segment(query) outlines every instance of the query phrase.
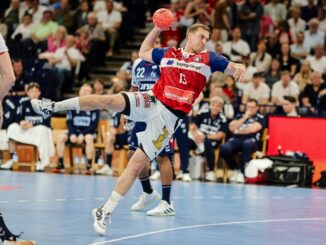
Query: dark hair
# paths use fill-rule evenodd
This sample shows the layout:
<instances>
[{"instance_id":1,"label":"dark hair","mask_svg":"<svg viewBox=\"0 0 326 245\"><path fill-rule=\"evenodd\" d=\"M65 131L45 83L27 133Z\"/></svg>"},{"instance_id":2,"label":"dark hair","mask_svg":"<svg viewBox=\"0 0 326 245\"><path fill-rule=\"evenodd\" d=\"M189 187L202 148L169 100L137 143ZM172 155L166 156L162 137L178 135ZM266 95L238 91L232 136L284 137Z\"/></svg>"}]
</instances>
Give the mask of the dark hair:
<instances>
[{"instance_id":1,"label":"dark hair","mask_svg":"<svg viewBox=\"0 0 326 245\"><path fill-rule=\"evenodd\" d=\"M30 82L32 83L29 83L27 87L27 91L29 91L31 89L35 88L39 90L40 92L41 90L40 85L39 84L35 82Z\"/></svg>"},{"instance_id":2,"label":"dark hair","mask_svg":"<svg viewBox=\"0 0 326 245\"><path fill-rule=\"evenodd\" d=\"M22 60L19 58L13 58L12 61L12 63L22 63Z\"/></svg>"},{"instance_id":3,"label":"dark hair","mask_svg":"<svg viewBox=\"0 0 326 245\"><path fill-rule=\"evenodd\" d=\"M104 87L105 87L105 84L103 80L101 79L97 79L92 83L93 87L97 81L98 82Z\"/></svg>"},{"instance_id":4,"label":"dark hair","mask_svg":"<svg viewBox=\"0 0 326 245\"><path fill-rule=\"evenodd\" d=\"M284 100L288 101L293 104L296 103L296 98L292 96L283 96Z\"/></svg>"},{"instance_id":5,"label":"dark hair","mask_svg":"<svg viewBox=\"0 0 326 245\"><path fill-rule=\"evenodd\" d=\"M255 99L251 98L246 102L249 103L255 103L257 107L258 105L258 101Z\"/></svg>"}]
</instances>

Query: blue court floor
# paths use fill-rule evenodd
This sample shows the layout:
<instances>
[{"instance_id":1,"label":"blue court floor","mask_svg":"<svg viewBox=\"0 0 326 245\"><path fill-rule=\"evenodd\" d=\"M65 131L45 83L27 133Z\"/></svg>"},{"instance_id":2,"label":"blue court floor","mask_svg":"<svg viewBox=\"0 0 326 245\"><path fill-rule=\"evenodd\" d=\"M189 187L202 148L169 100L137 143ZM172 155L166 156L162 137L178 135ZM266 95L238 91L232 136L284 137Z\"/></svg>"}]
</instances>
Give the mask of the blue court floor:
<instances>
[{"instance_id":1,"label":"blue court floor","mask_svg":"<svg viewBox=\"0 0 326 245\"><path fill-rule=\"evenodd\" d=\"M147 217L144 212L130 212L129 208L136 200L140 192L140 184L136 183L116 211L106 237L100 237L93 233L91 211L94 207L104 204L108 196L111 192L116 179L108 177L96 176L75 176L40 173L21 173L6 171L0 171L0 208L10 229L17 233L24 230L24 237L35 240L39 245L120 244L142 245L147 244L185 244L189 245L196 244L204 245L209 244L301 244L326 244L326 190L275 187L250 185L238 185L196 182L191 183L175 182L173 188L172 197L177 214L175 217ZM160 192L160 182L156 181L152 184Z\"/></svg>"}]
</instances>

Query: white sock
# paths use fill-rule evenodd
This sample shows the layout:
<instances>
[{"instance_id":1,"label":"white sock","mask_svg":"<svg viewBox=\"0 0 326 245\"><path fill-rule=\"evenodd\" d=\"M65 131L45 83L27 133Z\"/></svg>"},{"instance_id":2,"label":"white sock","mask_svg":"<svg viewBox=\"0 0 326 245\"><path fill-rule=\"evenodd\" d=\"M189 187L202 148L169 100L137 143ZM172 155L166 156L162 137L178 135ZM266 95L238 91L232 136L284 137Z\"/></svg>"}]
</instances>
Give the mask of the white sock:
<instances>
[{"instance_id":1,"label":"white sock","mask_svg":"<svg viewBox=\"0 0 326 245\"><path fill-rule=\"evenodd\" d=\"M112 213L116 207L123 198L123 196L122 196L116 192L114 191L113 191L110 197L107 201L105 205L104 205L102 209L107 213Z\"/></svg>"},{"instance_id":2,"label":"white sock","mask_svg":"<svg viewBox=\"0 0 326 245\"><path fill-rule=\"evenodd\" d=\"M80 110L79 97L74 97L76 98L73 98L61 101L62 102L56 102L54 108L54 112L60 111L75 110Z\"/></svg>"}]
</instances>

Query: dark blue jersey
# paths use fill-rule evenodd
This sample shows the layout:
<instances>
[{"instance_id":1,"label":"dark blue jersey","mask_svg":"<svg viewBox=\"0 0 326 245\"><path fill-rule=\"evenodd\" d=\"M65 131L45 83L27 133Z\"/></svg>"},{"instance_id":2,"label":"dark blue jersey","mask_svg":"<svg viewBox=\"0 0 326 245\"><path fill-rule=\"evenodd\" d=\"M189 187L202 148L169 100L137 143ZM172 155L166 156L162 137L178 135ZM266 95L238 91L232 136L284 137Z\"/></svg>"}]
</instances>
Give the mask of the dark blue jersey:
<instances>
[{"instance_id":1,"label":"dark blue jersey","mask_svg":"<svg viewBox=\"0 0 326 245\"><path fill-rule=\"evenodd\" d=\"M19 123L24 120L28 121L34 125L32 126L43 125L50 128L50 118L45 119L40 115L34 111L29 98L27 97L25 97L20 100L19 105L17 111L17 116L16 120L18 124Z\"/></svg>"},{"instance_id":2,"label":"dark blue jersey","mask_svg":"<svg viewBox=\"0 0 326 245\"><path fill-rule=\"evenodd\" d=\"M124 130L126 134L127 133L130 134L133 128L135 123L133 121L129 120L128 119L126 125L122 128L121 122L121 118L122 114L119 112L114 112L112 115L111 124L110 126L115 128L118 129L120 128Z\"/></svg>"},{"instance_id":3,"label":"dark blue jersey","mask_svg":"<svg viewBox=\"0 0 326 245\"><path fill-rule=\"evenodd\" d=\"M221 113L219 113L216 117L212 117L210 111L210 110L200 112L196 117L194 117L192 122L196 124L199 130L200 131L206 135L216 134L219 131L226 133L227 133L227 120L225 116Z\"/></svg>"},{"instance_id":4,"label":"dark blue jersey","mask_svg":"<svg viewBox=\"0 0 326 245\"><path fill-rule=\"evenodd\" d=\"M132 71L132 80L131 85L138 88L138 90L142 92L146 91L151 90L154 85L156 82L160 77L160 69L159 65L151 63L141 59L137 59L134 63Z\"/></svg>"},{"instance_id":5,"label":"dark blue jersey","mask_svg":"<svg viewBox=\"0 0 326 245\"><path fill-rule=\"evenodd\" d=\"M3 102L2 107L3 105L3 122L2 129L7 129L10 124L14 122L15 122L16 108L15 104L13 102L10 98L11 97L6 97Z\"/></svg>"},{"instance_id":6,"label":"dark blue jersey","mask_svg":"<svg viewBox=\"0 0 326 245\"><path fill-rule=\"evenodd\" d=\"M95 110L91 111L67 111L67 118L68 134L71 135L73 134L78 135L95 134L97 131L99 121L100 111L98 110Z\"/></svg>"},{"instance_id":7,"label":"dark blue jersey","mask_svg":"<svg viewBox=\"0 0 326 245\"><path fill-rule=\"evenodd\" d=\"M266 123L265 122L264 116L258 113L257 114L253 116L248 119L240 126L239 130L245 129L246 128L250 126L254 123L257 122L260 124L261 124L262 128L264 128ZM243 134L236 134L235 133L234 138L254 138L257 140L259 140L260 139L261 131L251 134L241 135ZM243 117L244 114L238 114L235 118L235 120L237 120Z\"/></svg>"}]
</instances>

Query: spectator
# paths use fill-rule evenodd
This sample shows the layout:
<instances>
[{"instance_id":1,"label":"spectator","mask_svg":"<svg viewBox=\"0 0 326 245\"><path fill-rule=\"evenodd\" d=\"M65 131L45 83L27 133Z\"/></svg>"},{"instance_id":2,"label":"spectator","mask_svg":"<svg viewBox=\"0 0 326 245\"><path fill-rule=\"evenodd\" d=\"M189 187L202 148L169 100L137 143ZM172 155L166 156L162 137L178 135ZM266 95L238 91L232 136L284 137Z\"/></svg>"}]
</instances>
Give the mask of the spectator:
<instances>
[{"instance_id":1,"label":"spectator","mask_svg":"<svg viewBox=\"0 0 326 245\"><path fill-rule=\"evenodd\" d=\"M115 43L118 37L118 31L121 25L122 19L121 13L118 11L113 9L113 1L111 0L106 0L106 10L97 13L97 18L103 29L107 32L109 40L109 51L107 52L107 56L112 56Z\"/></svg>"},{"instance_id":2,"label":"spectator","mask_svg":"<svg viewBox=\"0 0 326 245\"><path fill-rule=\"evenodd\" d=\"M301 10L298 6L293 6L292 9L291 14L292 12L292 16L289 20L288 18L288 24L290 28L290 31L292 39L293 40L295 41L297 37L297 33L302 32L302 34L305 30L306 28L306 22L302 19L300 18Z\"/></svg>"},{"instance_id":3,"label":"spectator","mask_svg":"<svg viewBox=\"0 0 326 245\"><path fill-rule=\"evenodd\" d=\"M87 18L87 23L89 23L85 26L76 31L80 36L82 31L83 33L85 30L88 34L89 49L88 53L87 60L90 64L90 65L95 66L103 65L105 61L105 54L103 51L105 48L105 34L100 25L97 21L95 13L89 13L88 17Z\"/></svg>"},{"instance_id":4,"label":"spectator","mask_svg":"<svg viewBox=\"0 0 326 245\"><path fill-rule=\"evenodd\" d=\"M319 28L319 30L324 32L325 34L326 32L326 12L325 8L323 9L319 8L318 11Z\"/></svg>"},{"instance_id":5,"label":"spectator","mask_svg":"<svg viewBox=\"0 0 326 245\"><path fill-rule=\"evenodd\" d=\"M299 87L300 91L303 91L307 84L311 84L311 78L312 74L311 67L309 61L303 61L301 65L300 71L296 74L293 80L296 82Z\"/></svg>"},{"instance_id":6,"label":"spectator","mask_svg":"<svg viewBox=\"0 0 326 245\"><path fill-rule=\"evenodd\" d=\"M15 154L16 150L16 142L35 145L38 148L40 161L37 162L36 171L43 171L45 166L50 163L50 157L54 155L54 148L52 138L52 134L50 126L50 118L45 119L34 111L31 104L30 100L39 98L41 94L40 86L36 83L30 83L27 89L27 93L28 97L22 99L18 109L17 110L17 123L14 123L9 126L8 129L7 135L10 140L10 152ZM12 158L3 168L9 169L15 160L12 153Z\"/></svg>"},{"instance_id":7,"label":"spectator","mask_svg":"<svg viewBox=\"0 0 326 245\"><path fill-rule=\"evenodd\" d=\"M258 142L260 138L260 134L262 130L265 126L265 121L263 116L258 113L259 107L257 101L251 98L246 105L246 111L242 114L238 114L234 120L230 122L229 129L232 134L232 138L229 139L225 144L220 146L220 152L222 156L233 171L233 175L230 177L230 181L234 182L243 183L245 182L244 170L245 166L251 159L252 153L256 151L258 147ZM239 167L235 160L234 154L238 152L242 152L241 158Z\"/></svg>"},{"instance_id":8,"label":"spectator","mask_svg":"<svg viewBox=\"0 0 326 245\"><path fill-rule=\"evenodd\" d=\"M9 95L10 99L17 109L18 105L19 107L19 102L23 97L27 96L27 88L30 83L30 79L24 71L22 60L18 59L12 59L12 64L16 80L14 84L11 88L8 95Z\"/></svg>"},{"instance_id":9,"label":"spectator","mask_svg":"<svg viewBox=\"0 0 326 245\"><path fill-rule=\"evenodd\" d=\"M301 8L301 17L304 21L309 22L312 18L316 18L318 13L318 9L314 2L314 0L308 0L308 4L302 7Z\"/></svg>"},{"instance_id":10,"label":"spectator","mask_svg":"<svg viewBox=\"0 0 326 245\"><path fill-rule=\"evenodd\" d=\"M311 84L307 84L301 95L302 101L303 106L308 107L310 107L310 110L314 113L316 112L317 102L319 96L321 91L326 89L326 85L322 79L321 73L317 72L314 72L312 75L311 80Z\"/></svg>"},{"instance_id":11,"label":"spectator","mask_svg":"<svg viewBox=\"0 0 326 245\"><path fill-rule=\"evenodd\" d=\"M256 67L258 72L267 72L270 68L271 63L272 59L271 55L266 52L266 43L265 39L261 39L258 43L258 47L257 52L251 53L250 56L250 61L252 66Z\"/></svg>"},{"instance_id":12,"label":"spectator","mask_svg":"<svg viewBox=\"0 0 326 245\"><path fill-rule=\"evenodd\" d=\"M321 74L326 73L325 68L326 70L326 57L324 54L324 49L323 45L319 44L315 46L315 52L314 56L308 56L307 60L311 65L312 70L321 73Z\"/></svg>"},{"instance_id":13,"label":"spectator","mask_svg":"<svg viewBox=\"0 0 326 245\"><path fill-rule=\"evenodd\" d=\"M33 17L33 24L37 24L43 20L44 16L44 12L46 11L50 12L46 7L40 4L39 5L39 0L29 0L25 1L27 5L27 9L28 13L32 15Z\"/></svg>"},{"instance_id":14,"label":"spectator","mask_svg":"<svg viewBox=\"0 0 326 245\"><path fill-rule=\"evenodd\" d=\"M284 96L284 98L282 106L283 111L286 116L291 117L299 117L299 116L296 110L296 99L294 97L290 96Z\"/></svg>"},{"instance_id":15,"label":"spectator","mask_svg":"<svg viewBox=\"0 0 326 245\"><path fill-rule=\"evenodd\" d=\"M226 80L226 84L223 87L223 91L224 93L227 97L227 101L231 103L232 104L234 108L239 108L240 103L239 98L239 90L236 85L233 77L231 76L227 76Z\"/></svg>"},{"instance_id":16,"label":"spectator","mask_svg":"<svg viewBox=\"0 0 326 245\"><path fill-rule=\"evenodd\" d=\"M58 165L56 171L64 169L64 161L65 143L69 140L70 143L75 144L81 144L85 143L85 150L87 162L85 174L89 174L90 173L93 154L94 146L94 140L96 136L99 120L99 110L94 110L92 111L67 111L67 120L68 134L64 133L58 136L57 149L58 161ZM80 87L79 96L86 96L92 94L92 86L89 84L85 84Z\"/></svg>"},{"instance_id":17,"label":"spectator","mask_svg":"<svg viewBox=\"0 0 326 245\"><path fill-rule=\"evenodd\" d=\"M292 57L290 54L289 44L287 43L283 43L281 46L281 52L279 58L280 63L280 67L281 71L287 70L291 72L290 73L291 77L293 77L297 71L298 65L299 64L300 64L298 60Z\"/></svg>"},{"instance_id":18,"label":"spectator","mask_svg":"<svg viewBox=\"0 0 326 245\"><path fill-rule=\"evenodd\" d=\"M297 32L296 35L295 41L290 47L290 52L292 57L301 61L302 62L308 55L310 51L309 48L304 45L304 32Z\"/></svg>"},{"instance_id":19,"label":"spectator","mask_svg":"<svg viewBox=\"0 0 326 245\"><path fill-rule=\"evenodd\" d=\"M245 41L249 43L251 51L256 51L259 37L260 29L260 23L263 16L264 11L262 6L260 2L257 0L247 0L242 6L239 15L239 25Z\"/></svg>"},{"instance_id":20,"label":"spectator","mask_svg":"<svg viewBox=\"0 0 326 245\"><path fill-rule=\"evenodd\" d=\"M278 81L280 80L281 74L280 67L280 63L278 59L277 58L273 58L271 64L270 70L264 75L265 79L265 83L270 87L268 88L272 88L273 84Z\"/></svg>"},{"instance_id":21,"label":"spectator","mask_svg":"<svg viewBox=\"0 0 326 245\"><path fill-rule=\"evenodd\" d=\"M241 32L239 27L237 27L232 30L232 40L227 42L223 45L223 51L228 55L229 55L232 61L237 62L241 61L242 57L242 56L246 56L250 54L250 48L247 42L241 39Z\"/></svg>"},{"instance_id":22,"label":"spectator","mask_svg":"<svg viewBox=\"0 0 326 245\"><path fill-rule=\"evenodd\" d=\"M80 5L78 9L75 11L73 15L74 23L75 27L73 28L78 30L78 29L86 25L87 25L87 17L89 13L89 5L87 0L82 0L81 2L80 0Z\"/></svg>"},{"instance_id":23,"label":"spectator","mask_svg":"<svg viewBox=\"0 0 326 245\"><path fill-rule=\"evenodd\" d=\"M119 68L119 72L124 72L126 75L128 81L131 81L131 78L132 74L131 76L132 67L135 61L139 58L138 55L138 51L132 51L131 54L130 60L123 63L123 65ZM141 74L137 74L137 76L139 75Z\"/></svg>"},{"instance_id":24,"label":"spectator","mask_svg":"<svg viewBox=\"0 0 326 245\"><path fill-rule=\"evenodd\" d=\"M274 32L270 32L268 35L267 42L267 53L275 55L279 54L281 49L281 46L278 39L278 35Z\"/></svg>"},{"instance_id":25,"label":"spectator","mask_svg":"<svg viewBox=\"0 0 326 245\"><path fill-rule=\"evenodd\" d=\"M289 71L283 71L281 74L281 80L275 83L272 87L272 104L279 106L281 106L282 105L284 101L283 97L287 95L288 96L293 96L298 102L298 96L300 92L298 85L295 82L291 81L291 77Z\"/></svg>"},{"instance_id":26,"label":"spectator","mask_svg":"<svg viewBox=\"0 0 326 245\"><path fill-rule=\"evenodd\" d=\"M278 23L278 28L277 30L279 42L282 46L283 43L289 44L289 46L292 42L291 33L290 34L290 29L289 25L287 21L282 21Z\"/></svg>"},{"instance_id":27,"label":"spectator","mask_svg":"<svg viewBox=\"0 0 326 245\"><path fill-rule=\"evenodd\" d=\"M213 9L203 0L193 0L195 1L188 2L184 14L185 18L188 19L193 18L195 23L196 22L209 26L212 26L214 13L214 9Z\"/></svg>"},{"instance_id":28,"label":"spectator","mask_svg":"<svg viewBox=\"0 0 326 245\"><path fill-rule=\"evenodd\" d=\"M20 1L18 0L11 0L11 2L10 6L5 12L4 16L5 24L6 24L8 28L8 33L10 37L22 19L24 13L20 7Z\"/></svg>"},{"instance_id":29,"label":"spectator","mask_svg":"<svg viewBox=\"0 0 326 245\"><path fill-rule=\"evenodd\" d=\"M284 4L279 2L278 0L271 0L268 4L264 6L264 11L267 15L271 16L276 26L277 25L282 21L286 20L287 12L287 10Z\"/></svg>"},{"instance_id":30,"label":"spectator","mask_svg":"<svg viewBox=\"0 0 326 245\"><path fill-rule=\"evenodd\" d=\"M325 37L325 33L319 30L319 23L318 19L314 18L309 21L309 28L306 32L305 30L305 38L304 42L305 46L309 48L309 51L317 45L319 44L324 45Z\"/></svg>"},{"instance_id":31,"label":"spectator","mask_svg":"<svg viewBox=\"0 0 326 245\"><path fill-rule=\"evenodd\" d=\"M221 33L220 34L221 40L222 42L226 42L228 39L228 34L231 29L231 24L229 20L229 16L228 9L230 7L232 0L221 0L216 3L215 7L214 20L214 25L213 23L214 29L219 29Z\"/></svg>"},{"instance_id":32,"label":"spectator","mask_svg":"<svg viewBox=\"0 0 326 245\"><path fill-rule=\"evenodd\" d=\"M59 48L61 48L65 46L67 44L65 44L67 33L66 28L63 26L59 26L55 32L48 38L47 43L47 51L50 52L54 52Z\"/></svg>"},{"instance_id":33,"label":"spectator","mask_svg":"<svg viewBox=\"0 0 326 245\"><path fill-rule=\"evenodd\" d=\"M193 120L191 124L189 129L190 139L189 138L190 149L197 149L197 152L200 153L204 152L207 159L208 167L208 171L205 175L205 179L209 181L216 181L216 177L214 171L214 166L217 159L215 159L215 150L220 144L222 140L225 136L227 132L227 121L226 117L222 113L224 102L222 98L216 96L210 99L210 106L208 111L203 111L198 114Z\"/></svg>"},{"instance_id":34,"label":"spectator","mask_svg":"<svg viewBox=\"0 0 326 245\"><path fill-rule=\"evenodd\" d=\"M22 21L22 23L18 25L14 32L13 33L11 37L12 39L16 39L20 34L22 36L17 39L22 40L23 40L27 38L31 38L32 34L33 26L32 19L32 15L31 15L27 13L23 16Z\"/></svg>"},{"instance_id":35,"label":"spectator","mask_svg":"<svg viewBox=\"0 0 326 245\"><path fill-rule=\"evenodd\" d=\"M210 51L215 51L216 44L218 43L222 43L221 40L221 34L220 29L214 28L212 31L212 33L209 41L207 41L206 45L206 49Z\"/></svg>"},{"instance_id":36,"label":"spectator","mask_svg":"<svg viewBox=\"0 0 326 245\"><path fill-rule=\"evenodd\" d=\"M60 3L60 7L54 10L53 16L53 20L54 20L60 25L64 26L68 31L70 34L73 30L72 29L74 24L73 20L73 16L69 6L69 0L61 0Z\"/></svg>"},{"instance_id":37,"label":"spectator","mask_svg":"<svg viewBox=\"0 0 326 245\"><path fill-rule=\"evenodd\" d=\"M239 82L238 86L240 89L244 89L244 87L246 83L252 82L251 81L252 79L254 74L257 72L257 68L251 65L250 62L250 56L248 55L242 57L242 63L246 66L246 70L244 76L244 82L245 84L241 84Z\"/></svg>"},{"instance_id":38,"label":"spectator","mask_svg":"<svg viewBox=\"0 0 326 245\"><path fill-rule=\"evenodd\" d=\"M243 104L248 104L246 103L250 100L248 99L254 99L257 101L259 105L267 105L269 101L270 97L270 89L263 81L263 73L259 72L256 72L253 76L253 78L251 82L246 85L243 92L242 103Z\"/></svg>"}]
</instances>

